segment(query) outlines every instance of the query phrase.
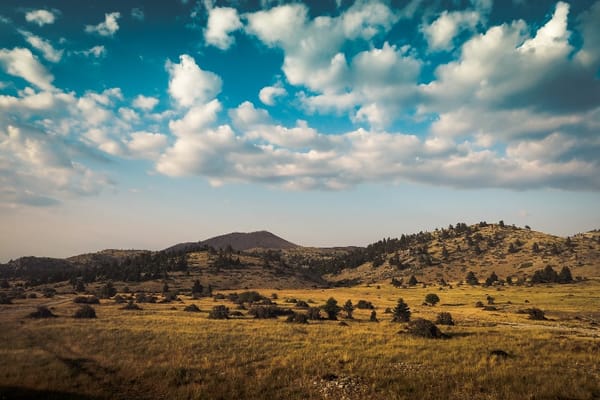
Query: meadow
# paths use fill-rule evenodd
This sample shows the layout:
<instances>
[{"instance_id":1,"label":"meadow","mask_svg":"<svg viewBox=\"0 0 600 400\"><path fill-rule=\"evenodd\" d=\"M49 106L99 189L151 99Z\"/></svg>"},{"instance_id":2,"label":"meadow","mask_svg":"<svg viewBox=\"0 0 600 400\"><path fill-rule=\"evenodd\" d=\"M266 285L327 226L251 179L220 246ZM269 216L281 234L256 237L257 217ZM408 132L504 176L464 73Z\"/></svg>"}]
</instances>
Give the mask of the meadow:
<instances>
[{"instance_id":1,"label":"meadow","mask_svg":"<svg viewBox=\"0 0 600 400\"><path fill-rule=\"evenodd\" d=\"M355 304L360 300L371 301L376 308L378 322L369 321L371 310L357 309L352 320L344 319L342 311L338 321L311 321L307 324L286 323L285 317L263 320L246 316L222 320L208 319L208 313L215 305L224 304L234 311L237 307L226 299L179 297L180 301L161 304L140 303L142 310L124 310L112 299L103 299L95 307L97 318L79 320L71 317L79 305L73 302L74 294L60 292L53 298L21 299L0 307L0 398L38 398L265 399L597 399L600 394L600 278L574 284L556 285L484 287L474 286L395 288L386 282L347 288L282 290L255 288L263 295L275 298L279 306L293 308L292 297L318 307L332 296L342 305L349 299ZM412 317L434 320L439 312L451 312L455 326L439 326L448 339L425 339L406 334L404 323L393 323L384 310L395 306L400 297L411 307ZM40 304L47 305L58 318L31 319L26 316ZM522 311L533 306L545 310L546 320L531 320ZM435 306L423 305L427 293L436 293L441 301ZM487 304L488 295L493 297L493 308L486 310L474 305L479 301ZM183 307L193 303L201 309L199 313L184 312ZM495 349L508 353L507 358L490 355Z\"/></svg>"}]
</instances>

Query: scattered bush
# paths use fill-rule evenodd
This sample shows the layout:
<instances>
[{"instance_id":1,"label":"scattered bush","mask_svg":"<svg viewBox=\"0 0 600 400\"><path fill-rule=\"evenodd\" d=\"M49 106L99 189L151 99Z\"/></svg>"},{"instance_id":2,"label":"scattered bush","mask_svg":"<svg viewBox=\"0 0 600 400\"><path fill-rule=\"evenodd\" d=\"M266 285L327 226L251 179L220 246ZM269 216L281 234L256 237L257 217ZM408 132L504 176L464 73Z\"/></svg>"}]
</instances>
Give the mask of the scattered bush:
<instances>
[{"instance_id":1,"label":"scattered bush","mask_svg":"<svg viewBox=\"0 0 600 400\"><path fill-rule=\"evenodd\" d=\"M529 319L534 320L544 320L548 319L545 316L545 312L538 308L533 307L535 308L526 309L528 316L529 314Z\"/></svg>"},{"instance_id":2,"label":"scattered bush","mask_svg":"<svg viewBox=\"0 0 600 400\"><path fill-rule=\"evenodd\" d=\"M191 304L184 307L183 311L188 312L200 312L200 310L195 304Z\"/></svg>"},{"instance_id":3,"label":"scattered bush","mask_svg":"<svg viewBox=\"0 0 600 400\"><path fill-rule=\"evenodd\" d=\"M139 303L156 303L157 298L154 296L145 294L140 292L136 294L136 302Z\"/></svg>"},{"instance_id":4,"label":"scattered bush","mask_svg":"<svg viewBox=\"0 0 600 400\"><path fill-rule=\"evenodd\" d=\"M436 325L432 322L425 319L419 318L409 322L407 328L408 333L414 336L426 338L443 338L448 337L442 333Z\"/></svg>"},{"instance_id":5,"label":"scattered bush","mask_svg":"<svg viewBox=\"0 0 600 400\"><path fill-rule=\"evenodd\" d=\"M288 316L286 320L286 322L294 323L307 324L309 319L307 314L294 312Z\"/></svg>"},{"instance_id":6,"label":"scattered bush","mask_svg":"<svg viewBox=\"0 0 600 400\"><path fill-rule=\"evenodd\" d=\"M466 283L470 285L478 285L479 283L478 279L477 278L474 273L475 272L469 271L465 279Z\"/></svg>"},{"instance_id":7,"label":"scattered bush","mask_svg":"<svg viewBox=\"0 0 600 400\"><path fill-rule=\"evenodd\" d=\"M289 315L293 312L291 310L278 307L279 306L269 305L264 306L254 306L249 310L248 314L253 316L256 318L261 319L276 318L282 315Z\"/></svg>"},{"instance_id":8,"label":"scattered bush","mask_svg":"<svg viewBox=\"0 0 600 400\"><path fill-rule=\"evenodd\" d=\"M440 300L439 296L437 294L433 293L430 293L426 295L425 300L426 303L432 306L435 306Z\"/></svg>"},{"instance_id":9,"label":"scattered bush","mask_svg":"<svg viewBox=\"0 0 600 400\"><path fill-rule=\"evenodd\" d=\"M116 295L114 298L115 303L118 304L122 304L126 302L126 299L122 296L120 295Z\"/></svg>"},{"instance_id":10,"label":"scattered bush","mask_svg":"<svg viewBox=\"0 0 600 400\"><path fill-rule=\"evenodd\" d=\"M37 294L35 292L31 292L30 294L29 292L28 298L31 299L35 299L37 298Z\"/></svg>"},{"instance_id":11,"label":"scattered bush","mask_svg":"<svg viewBox=\"0 0 600 400\"><path fill-rule=\"evenodd\" d=\"M417 279L413 274L409 279L408 284L410 286L414 286L418 284L419 283Z\"/></svg>"},{"instance_id":12,"label":"scattered bush","mask_svg":"<svg viewBox=\"0 0 600 400\"><path fill-rule=\"evenodd\" d=\"M309 309L308 307L307 313L308 319L313 320L321 320L322 318L320 312L321 311L320 308L316 307L310 307Z\"/></svg>"},{"instance_id":13,"label":"scattered bush","mask_svg":"<svg viewBox=\"0 0 600 400\"><path fill-rule=\"evenodd\" d=\"M84 318L96 318L96 313L94 309L94 308L87 304L85 304L77 310L73 316L75 318L83 319Z\"/></svg>"},{"instance_id":14,"label":"scattered bush","mask_svg":"<svg viewBox=\"0 0 600 400\"><path fill-rule=\"evenodd\" d=\"M73 302L79 304L98 304L100 303L99 299L95 296L91 295L93 296L78 296L73 299Z\"/></svg>"},{"instance_id":15,"label":"scattered bush","mask_svg":"<svg viewBox=\"0 0 600 400\"><path fill-rule=\"evenodd\" d=\"M483 308L484 306L483 302L481 301L477 301L475 305L475 307L479 308Z\"/></svg>"},{"instance_id":16,"label":"scattered bush","mask_svg":"<svg viewBox=\"0 0 600 400\"><path fill-rule=\"evenodd\" d=\"M132 301L134 300L130 300L125 306L120 309L125 310L141 310L143 309Z\"/></svg>"},{"instance_id":17,"label":"scattered bush","mask_svg":"<svg viewBox=\"0 0 600 400\"><path fill-rule=\"evenodd\" d=\"M386 309L385 307L384 314L392 314L393 312L391 308L387 307Z\"/></svg>"},{"instance_id":18,"label":"scattered bush","mask_svg":"<svg viewBox=\"0 0 600 400\"><path fill-rule=\"evenodd\" d=\"M31 318L51 318L58 317L50 311L46 306L38 306L36 311L29 314L28 316Z\"/></svg>"},{"instance_id":19,"label":"scattered bush","mask_svg":"<svg viewBox=\"0 0 600 400\"><path fill-rule=\"evenodd\" d=\"M295 302L295 307L300 308L308 308L309 306L310 305L306 302L301 300Z\"/></svg>"},{"instance_id":20,"label":"scattered bush","mask_svg":"<svg viewBox=\"0 0 600 400\"><path fill-rule=\"evenodd\" d=\"M375 308L371 302L363 300L359 300L356 305L356 308L361 309L373 309Z\"/></svg>"},{"instance_id":21,"label":"scattered bush","mask_svg":"<svg viewBox=\"0 0 600 400\"><path fill-rule=\"evenodd\" d=\"M229 317L229 308L223 305L218 305L213 307L208 316L208 318L213 319L228 319Z\"/></svg>"},{"instance_id":22,"label":"scattered bush","mask_svg":"<svg viewBox=\"0 0 600 400\"><path fill-rule=\"evenodd\" d=\"M453 320L452 315L448 312L442 312L437 315L437 317L435 322L436 324L445 325L450 325L450 326L455 324Z\"/></svg>"}]
</instances>

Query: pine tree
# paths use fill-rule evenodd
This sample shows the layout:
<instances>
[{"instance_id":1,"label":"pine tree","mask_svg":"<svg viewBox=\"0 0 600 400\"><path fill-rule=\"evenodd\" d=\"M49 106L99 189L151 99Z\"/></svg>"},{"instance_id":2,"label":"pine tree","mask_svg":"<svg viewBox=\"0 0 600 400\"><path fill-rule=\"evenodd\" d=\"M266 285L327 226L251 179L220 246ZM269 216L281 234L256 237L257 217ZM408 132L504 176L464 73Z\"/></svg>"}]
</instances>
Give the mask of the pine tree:
<instances>
[{"instance_id":1,"label":"pine tree","mask_svg":"<svg viewBox=\"0 0 600 400\"><path fill-rule=\"evenodd\" d=\"M465 279L466 283L470 284L471 285L478 285L479 283L478 279L472 271L470 271L467 275Z\"/></svg>"},{"instance_id":2,"label":"pine tree","mask_svg":"<svg viewBox=\"0 0 600 400\"><path fill-rule=\"evenodd\" d=\"M411 313L410 309L406 303L404 302L402 298L400 298L396 306L393 311L393 317L392 322L406 322L410 321L410 317Z\"/></svg>"},{"instance_id":3,"label":"pine tree","mask_svg":"<svg viewBox=\"0 0 600 400\"><path fill-rule=\"evenodd\" d=\"M351 300L349 300L344 304L343 309L347 314L346 317L348 319L353 319L353 315L352 314L355 308L352 303Z\"/></svg>"},{"instance_id":4,"label":"pine tree","mask_svg":"<svg viewBox=\"0 0 600 400\"><path fill-rule=\"evenodd\" d=\"M327 314L328 319L331 320L337 320L337 316L340 311L341 311L341 307L338 306L337 300L336 300L332 297L328 299L326 303L322 308Z\"/></svg>"}]
</instances>

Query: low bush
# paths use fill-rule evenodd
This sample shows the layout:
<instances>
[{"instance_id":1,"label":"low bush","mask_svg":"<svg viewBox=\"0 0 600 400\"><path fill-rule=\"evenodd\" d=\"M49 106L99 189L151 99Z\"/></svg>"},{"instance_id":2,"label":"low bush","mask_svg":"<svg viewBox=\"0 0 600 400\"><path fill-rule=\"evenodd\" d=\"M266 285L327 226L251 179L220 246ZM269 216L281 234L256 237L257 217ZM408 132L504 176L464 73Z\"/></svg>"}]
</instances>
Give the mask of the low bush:
<instances>
[{"instance_id":1,"label":"low bush","mask_svg":"<svg viewBox=\"0 0 600 400\"><path fill-rule=\"evenodd\" d=\"M359 300L356 305L356 308L361 309L371 309L371 310L375 308L371 302L364 300Z\"/></svg>"},{"instance_id":2,"label":"low bush","mask_svg":"<svg viewBox=\"0 0 600 400\"><path fill-rule=\"evenodd\" d=\"M431 338L435 339L448 337L444 334L443 334L436 325L432 322L425 319L419 318L408 322L407 329L408 333L414 336L426 338Z\"/></svg>"},{"instance_id":3,"label":"low bush","mask_svg":"<svg viewBox=\"0 0 600 400\"><path fill-rule=\"evenodd\" d=\"M208 318L213 319L228 319L229 317L229 308L223 305L218 305L213 307L208 316Z\"/></svg>"},{"instance_id":4,"label":"low bush","mask_svg":"<svg viewBox=\"0 0 600 400\"><path fill-rule=\"evenodd\" d=\"M453 320L452 315L448 312L442 312L437 315L436 321L435 324L446 325L450 325L450 326L455 324Z\"/></svg>"},{"instance_id":5,"label":"low bush","mask_svg":"<svg viewBox=\"0 0 600 400\"><path fill-rule=\"evenodd\" d=\"M290 315L294 312L289 309L284 309L276 306L270 305L261 306L255 306L250 309L248 313L256 318L261 319L276 318L283 315Z\"/></svg>"},{"instance_id":6,"label":"low bush","mask_svg":"<svg viewBox=\"0 0 600 400\"><path fill-rule=\"evenodd\" d=\"M87 304L85 304L76 311L73 316L75 318L81 319L88 318L96 318L96 313L94 309L94 308Z\"/></svg>"},{"instance_id":7,"label":"low bush","mask_svg":"<svg viewBox=\"0 0 600 400\"><path fill-rule=\"evenodd\" d=\"M134 300L130 300L125 306L120 309L125 310L141 310L143 309L132 301Z\"/></svg>"},{"instance_id":8,"label":"low bush","mask_svg":"<svg viewBox=\"0 0 600 400\"><path fill-rule=\"evenodd\" d=\"M95 296L91 295L93 296L78 296L73 299L73 302L79 304L98 304L100 303L99 299Z\"/></svg>"},{"instance_id":9,"label":"low bush","mask_svg":"<svg viewBox=\"0 0 600 400\"><path fill-rule=\"evenodd\" d=\"M29 314L28 316L31 318L51 318L58 317L50 311L46 306L38 306L36 311Z\"/></svg>"},{"instance_id":10,"label":"low bush","mask_svg":"<svg viewBox=\"0 0 600 400\"><path fill-rule=\"evenodd\" d=\"M286 322L294 323L307 324L308 322L308 315L303 313L297 313L295 312L287 316Z\"/></svg>"},{"instance_id":11,"label":"low bush","mask_svg":"<svg viewBox=\"0 0 600 400\"><path fill-rule=\"evenodd\" d=\"M200 310L195 304L191 304L184 307L183 311L188 312L200 312Z\"/></svg>"},{"instance_id":12,"label":"low bush","mask_svg":"<svg viewBox=\"0 0 600 400\"><path fill-rule=\"evenodd\" d=\"M527 310L526 309L528 316L529 314L529 319L534 320L546 320L545 313L543 310L534 307Z\"/></svg>"}]
</instances>

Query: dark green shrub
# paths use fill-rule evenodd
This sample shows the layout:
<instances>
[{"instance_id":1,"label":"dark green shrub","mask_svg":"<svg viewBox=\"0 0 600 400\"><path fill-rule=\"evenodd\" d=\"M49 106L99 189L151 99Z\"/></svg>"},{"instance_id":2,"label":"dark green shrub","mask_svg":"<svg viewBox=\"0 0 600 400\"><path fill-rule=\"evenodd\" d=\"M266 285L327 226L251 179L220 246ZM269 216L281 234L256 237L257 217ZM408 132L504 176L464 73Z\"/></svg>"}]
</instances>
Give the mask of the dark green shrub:
<instances>
[{"instance_id":1,"label":"dark green shrub","mask_svg":"<svg viewBox=\"0 0 600 400\"><path fill-rule=\"evenodd\" d=\"M76 311L73 316L75 318L81 319L88 318L96 318L96 313L94 309L94 308L87 304L85 304Z\"/></svg>"},{"instance_id":2,"label":"dark green shrub","mask_svg":"<svg viewBox=\"0 0 600 400\"><path fill-rule=\"evenodd\" d=\"M52 298L56 294L56 290L54 288L46 287L42 289L43 296L47 298Z\"/></svg>"},{"instance_id":3,"label":"dark green shrub","mask_svg":"<svg viewBox=\"0 0 600 400\"><path fill-rule=\"evenodd\" d=\"M407 327L407 331L410 335L426 338L442 338L447 337L439 329L434 323L425 319L419 318L409 322Z\"/></svg>"},{"instance_id":4,"label":"dark green shrub","mask_svg":"<svg viewBox=\"0 0 600 400\"><path fill-rule=\"evenodd\" d=\"M538 308L533 307L535 308L526 309L528 316L529 314L529 319L534 320L544 320L548 319L545 316L545 312Z\"/></svg>"},{"instance_id":5,"label":"dark green shrub","mask_svg":"<svg viewBox=\"0 0 600 400\"><path fill-rule=\"evenodd\" d=\"M100 303L99 299L95 296L91 295L93 296L78 296L73 299L73 302L79 304L98 304Z\"/></svg>"},{"instance_id":6,"label":"dark green shrub","mask_svg":"<svg viewBox=\"0 0 600 400\"><path fill-rule=\"evenodd\" d=\"M0 304L12 304L12 299L5 293L0 293Z\"/></svg>"},{"instance_id":7,"label":"dark green shrub","mask_svg":"<svg viewBox=\"0 0 600 400\"><path fill-rule=\"evenodd\" d=\"M28 316L31 318L51 318L58 317L50 311L46 306L38 306L36 311L29 314Z\"/></svg>"},{"instance_id":8,"label":"dark green shrub","mask_svg":"<svg viewBox=\"0 0 600 400\"><path fill-rule=\"evenodd\" d=\"M215 319L228 319L229 317L229 308L223 305L218 305L213 307L208 316L208 318Z\"/></svg>"},{"instance_id":9,"label":"dark green shrub","mask_svg":"<svg viewBox=\"0 0 600 400\"><path fill-rule=\"evenodd\" d=\"M261 305L259 306L254 306L249 310L248 314L254 316L255 318L262 319L276 318L283 315L289 315L294 312L289 309L284 309L277 306L271 305Z\"/></svg>"},{"instance_id":10,"label":"dark green shrub","mask_svg":"<svg viewBox=\"0 0 600 400\"><path fill-rule=\"evenodd\" d=\"M307 324L308 322L308 315L303 313L297 313L295 312L287 316L286 322L295 323Z\"/></svg>"},{"instance_id":11,"label":"dark green shrub","mask_svg":"<svg viewBox=\"0 0 600 400\"><path fill-rule=\"evenodd\" d=\"M318 320L322 319L320 312L321 311L320 308L316 307L309 307L307 311L307 315L310 320Z\"/></svg>"},{"instance_id":12,"label":"dark green shrub","mask_svg":"<svg viewBox=\"0 0 600 400\"><path fill-rule=\"evenodd\" d=\"M125 310L141 310L143 309L132 301L134 300L130 300L125 306L120 309Z\"/></svg>"},{"instance_id":13,"label":"dark green shrub","mask_svg":"<svg viewBox=\"0 0 600 400\"><path fill-rule=\"evenodd\" d=\"M359 300L356 305L356 308L361 309L373 309L375 308L371 302L363 300Z\"/></svg>"},{"instance_id":14,"label":"dark green shrub","mask_svg":"<svg viewBox=\"0 0 600 400\"><path fill-rule=\"evenodd\" d=\"M309 304L307 302L300 300L295 302L295 307L300 308L308 308L309 306Z\"/></svg>"},{"instance_id":15,"label":"dark green shrub","mask_svg":"<svg viewBox=\"0 0 600 400\"><path fill-rule=\"evenodd\" d=\"M348 301L344 304L343 309L346 313L346 318L349 319L353 319L353 312L355 308L354 307L351 301L352 300L346 300Z\"/></svg>"},{"instance_id":16,"label":"dark green shrub","mask_svg":"<svg viewBox=\"0 0 600 400\"><path fill-rule=\"evenodd\" d=\"M200 312L200 310L195 304L191 304L184 307L183 311L188 312Z\"/></svg>"},{"instance_id":17,"label":"dark green shrub","mask_svg":"<svg viewBox=\"0 0 600 400\"><path fill-rule=\"evenodd\" d=\"M435 324L446 325L453 325L455 324L453 320L452 315L448 312L442 312L437 315L436 321Z\"/></svg>"},{"instance_id":18,"label":"dark green shrub","mask_svg":"<svg viewBox=\"0 0 600 400\"><path fill-rule=\"evenodd\" d=\"M438 295L434 293L430 293L426 295L425 299L425 303L430 304L428 305L435 306L440 300L440 299Z\"/></svg>"}]
</instances>

